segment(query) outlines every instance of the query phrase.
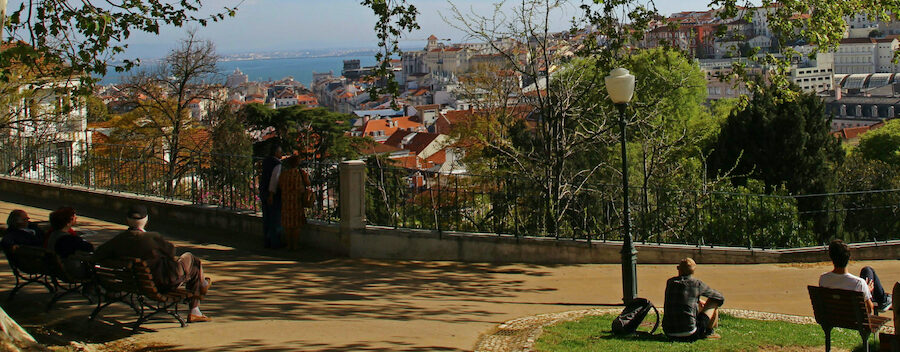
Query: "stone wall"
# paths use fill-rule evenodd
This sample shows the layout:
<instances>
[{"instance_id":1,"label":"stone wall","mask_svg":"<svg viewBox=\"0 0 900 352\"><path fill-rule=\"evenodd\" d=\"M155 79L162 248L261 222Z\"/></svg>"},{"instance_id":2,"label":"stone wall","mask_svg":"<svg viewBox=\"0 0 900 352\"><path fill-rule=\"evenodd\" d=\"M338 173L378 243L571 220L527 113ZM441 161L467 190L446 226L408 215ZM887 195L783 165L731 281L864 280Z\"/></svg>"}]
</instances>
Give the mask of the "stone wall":
<instances>
[{"instance_id":1,"label":"stone wall","mask_svg":"<svg viewBox=\"0 0 900 352\"><path fill-rule=\"evenodd\" d=\"M105 191L33 181L25 181L16 178L0 177L0 200L15 202L52 209L62 206L74 206L79 214L117 223L124 223L125 213L131 204L141 204L147 207L150 218L150 228L177 234L182 237L191 238L198 234L213 238L222 236L237 237L256 236L261 237L262 233L261 215L250 212L235 212L211 206L197 206L187 202L123 193Z\"/></svg>"}]
</instances>

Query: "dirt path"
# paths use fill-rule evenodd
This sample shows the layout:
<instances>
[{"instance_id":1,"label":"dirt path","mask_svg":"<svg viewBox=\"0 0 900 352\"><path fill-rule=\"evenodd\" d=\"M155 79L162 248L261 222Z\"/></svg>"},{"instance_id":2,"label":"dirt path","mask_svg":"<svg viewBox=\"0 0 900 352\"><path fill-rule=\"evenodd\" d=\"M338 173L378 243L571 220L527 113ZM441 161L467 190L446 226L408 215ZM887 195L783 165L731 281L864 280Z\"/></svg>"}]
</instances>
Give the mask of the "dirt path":
<instances>
[{"instance_id":1,"label":"dirt path","mask_svg":"<svg viewBox=\"0 0 900 352\"><path fill-rule=\"evenodd\" d=\"M4 302L6 311L45 343L64 344L71 339L99 344L115 341L116 350L129 346L158 346L152 350L255 351L311 350L316 351L377 350L406 351L471 350L481 334L508 320L531 315L600 307L621 301L620 267L616 265L502 265L448 262L399 262L329 258L313 252L264 251L258 243L204 243L174 240L180 251L190 251L202 258L208 275L214 279L214 287L200 308L215 321L181 328L171 320L155 320L145 326L148 330L134 335L125 325L134 320L133 312L123 305L110 307L96 323L85 320L92 307L84 300L73 296L48 313L42 309L49 296L38 287L28 287L12 302ZM726 295L725 307L808 316L812 313L806 290L828 266L822 265L699 265L697 276ZM661 304L665 280L676 272L673 265L639 265L639 294ZM98 245L125 226L81 217L79 227L90 232L88 239ZM867 264L876 267L886 285L900 279L900 261L852 263L853 270ZM0 202L0 217L4 218L13 208L24 208L34 219L45 220L49 211ZM13 284L12 275L4 260L0 269L0 284L7 293Z\"/></svg>"}]
</instances>

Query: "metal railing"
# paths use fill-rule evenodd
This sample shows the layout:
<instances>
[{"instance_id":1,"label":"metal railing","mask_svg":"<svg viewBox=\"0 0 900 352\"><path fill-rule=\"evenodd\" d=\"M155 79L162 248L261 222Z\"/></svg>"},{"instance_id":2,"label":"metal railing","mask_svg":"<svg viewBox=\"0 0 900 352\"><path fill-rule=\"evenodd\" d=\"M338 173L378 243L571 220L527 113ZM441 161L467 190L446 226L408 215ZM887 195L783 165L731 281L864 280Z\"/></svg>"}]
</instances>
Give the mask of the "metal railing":
<instances>
[{"instance_id":1,"label":"metal railing","mask_svg":"<svg viewBox=\"0 0 900 352\"><path fill-rule=\"evenodd\" d=\"M521 236L547 236L559 239L601 241L622 239L622 198L620 185L592 185L564 202L550 202L546 186L521 178L438 173L404 168L368 166L366 186L366 215L369 224L394 227ZM658 187L631 187L633 236L639 242L674 243L704 246L726 246L785 248L819 244L830 237L841 237L854 242L900 238L900 189L795 196L754 194L742 192L677 190ZM259 211L258 183L260 160L249 156L208 153L185 153L172 164L159 152L140 147L105 144L57 143L45 144L5 142L0 150L0 174L34 180L185 201L192 204L217 206L238 211ZM301 165L310 175L315 202L307 212L307 218L331 222L339 221L339 173L337 164L307 162Z\"/></svg>"},{"instance_id":2,"label":"metal railing","mask_svg":"<svg viewBox=\"0 0 900 352\"><path fill-rule=\"evenodd\" d=\"M886 240L900 238L900 189L797 196L756 194L735 192L678 190L655 187L631 187L632 235L637 242L668 243L708 246L731 246L765 248L786 248L820 244L827 238L835 236L854 241ZM548 203L546 187L527 180L503 177L437 173L394 167L369 167L367 185L367 220L373 225L432 230L488 233L521 236L548 236L560 239L581 239L591 241L622 240L622 185L593 185L566 202Z\"/></svg>"},{"instance_id":3,"label":"metal railing","mask_svg":"<svg viewBox=\"0 0 900 352\"><path fill-rule=\"evenodd\" d=\"M191 204L216 206L236 211L259 211L261 205L259 199L259 177L261 159L245 155L236 155L199 152L185 152L172 163L163 152L141 147L111 144L61 143L17 143L13 141L0 144L0 174L32 180L85 187L91 189L119 192L190 202ZM336 164L308 162L301 165L309 174L315 201L314 206L307 210L307 217L332 222L337 220L338 179Z\"/></svg>"}]
</instances>

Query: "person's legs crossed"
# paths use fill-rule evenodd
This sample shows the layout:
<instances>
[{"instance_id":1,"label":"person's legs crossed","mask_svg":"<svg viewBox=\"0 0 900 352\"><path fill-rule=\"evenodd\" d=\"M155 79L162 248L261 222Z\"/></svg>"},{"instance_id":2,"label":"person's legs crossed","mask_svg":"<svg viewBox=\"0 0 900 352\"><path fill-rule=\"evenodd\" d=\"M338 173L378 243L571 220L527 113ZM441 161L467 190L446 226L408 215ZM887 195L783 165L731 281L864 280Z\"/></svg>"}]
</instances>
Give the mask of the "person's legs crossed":
<instances>
[{"instance_id":1,"label":"person's legs crossed","mask_svg":"<svg viewBox=\"0 0 900 352\"><path fill-rule=\"evenodd\" d=\"M890 303L882 285L879 278L872 267L866 266L860 271L860 277L867 281L872 279L874 288L872 291L872 295L873 303L875 303L880 307Z\"/></svg>"},{"instance_id":2,"label":"person's legs crossed","mask_svg":"<svg viewBox=\"0 0 900 352\"><path fill-rule=\"evenodd\" d=\"M191 253L187 252L180 256L177 260L182 269L185 276L184 282L186 290L200 296L205 295L208 284L205 278L200 259L194 256ZM190 308L195 308L199 306L200 297L190 300Z\"/></svg>"}]
</instances>

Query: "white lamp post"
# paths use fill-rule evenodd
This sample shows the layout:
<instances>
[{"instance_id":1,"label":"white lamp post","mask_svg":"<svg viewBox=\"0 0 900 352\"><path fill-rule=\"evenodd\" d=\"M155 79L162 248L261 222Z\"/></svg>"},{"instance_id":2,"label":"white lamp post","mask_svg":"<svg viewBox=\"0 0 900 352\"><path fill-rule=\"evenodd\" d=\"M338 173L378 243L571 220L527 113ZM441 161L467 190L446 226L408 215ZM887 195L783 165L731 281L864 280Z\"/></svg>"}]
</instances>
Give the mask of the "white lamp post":
<instances>
[{"instance_id":1,"label":"white lamp post","mask_svg":"<svg viewBox=\"0 0 900 352\"><path fill-rule=\"evenodd\" d=\"M628 168L626 144L626 108L633 96L635 85L635 77L623 68L616 68L611 71L609 75L605 77L605 81L608 94L620 113L621 145L623 188L623 235L624 243L621 251L622 263L623 300L626 304L637 297L636 257L637 252L632 241L629 196Z\"/></svg>"}]
</instances>

